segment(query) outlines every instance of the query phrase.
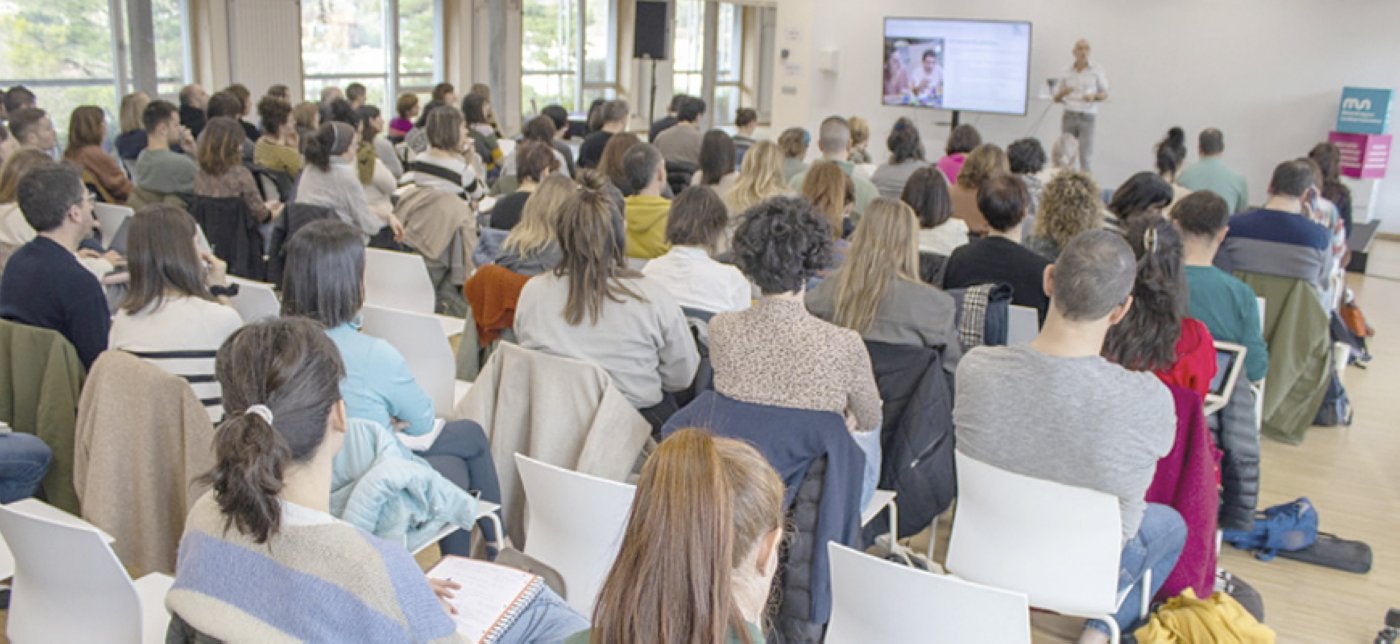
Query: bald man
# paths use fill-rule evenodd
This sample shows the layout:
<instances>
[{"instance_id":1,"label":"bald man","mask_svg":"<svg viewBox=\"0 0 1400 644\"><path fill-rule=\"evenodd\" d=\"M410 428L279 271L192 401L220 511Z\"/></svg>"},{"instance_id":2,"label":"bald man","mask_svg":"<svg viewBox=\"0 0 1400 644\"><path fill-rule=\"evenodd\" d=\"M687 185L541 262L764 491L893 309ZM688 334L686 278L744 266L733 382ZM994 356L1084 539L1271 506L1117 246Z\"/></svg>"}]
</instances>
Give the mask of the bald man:
<instances>
[{"instance_id":1,"label":"bald man","mask_svg":"<svg viewBox=\"0 0 1400 644\"><path fill-rule=\"evenodd\" d=\"M1095 122L1099 103L1108 98L1108 82L1105 74L1101 68L1089 60L1091 48L1087 40L1079 39L1073 49L1074 62L1060 81L1053 100L1065 106L1062 122L1062 132L1076 137L1079 144L1081 164L1086 173L1090 171L1093 146Z\"/></svg>"}]
</instances>

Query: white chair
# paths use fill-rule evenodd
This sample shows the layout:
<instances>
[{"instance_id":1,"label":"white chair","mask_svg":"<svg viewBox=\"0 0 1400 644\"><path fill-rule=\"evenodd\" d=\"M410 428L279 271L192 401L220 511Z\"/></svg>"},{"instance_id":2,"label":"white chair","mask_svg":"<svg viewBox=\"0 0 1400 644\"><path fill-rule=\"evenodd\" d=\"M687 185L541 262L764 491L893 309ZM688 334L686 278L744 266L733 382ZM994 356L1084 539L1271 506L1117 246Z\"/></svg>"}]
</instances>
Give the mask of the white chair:
<instances>
[{"instance_id":1,"label":"white chair","mask_svg":"<svg viewBox=\"0 0 1400 644\"><path fill-rule=\"evenodd\" d=\"M81 518L33 498L19 500L9 504L11 508L67 525L95 529L99 531L105 543L110 544L116 540L110 535ZM15 562L12 552L0 535L0 580L7 579L13 576L15 572Z\"/></svg>"},{"instance_id":2,"label":"white chair","mask_svg":"<svg viewBox=\"0 0 1400 644\"><path fill-rule=\"evenodd\" d=\"M479 521L486 518L493 526L498 539L491 544L499 548L501 535L504 535L500 518L496 512L500 506L487 501L478 501L475 519ZM443 527L433 538L419 546L411 552L415 557L432 546L436 545L445 537L460 529L458 526L449 524Z\"/></svg>"},{"instance_id":3,"label":"white chair","mask_svg":"<svg viewBox=\"0 0 1400 644\"><path fill-rule=\"evenodd\" d=\"M135 212L131 207L102 203L94 203L94 214L98 221L98 226L101 233L104 248L110 248L112 243L122 226Z\"/></svg>"},{"instance_id":4,"label":"white chair","mask_svg":"<svg viewBox=\"0 0 1400 644\"><path fill-rule=\"evenodd\" d=\"M1014 346L1028 344L1038 335L1039 327L1039 318L1037 308L1018 305L1009 305L1008 310L1008 327L1007 346Z\"/></svg>"},{"instance_id":5,"label":"white chair","mask_svg":"<svg viewBox=\"0 0 1400 644\"><path fill-rule=\"evenodd\" d=\"M597 595L617 555L627 523L635 490L633 486L587 475L553 466L517 453L515 458L526 496L526 536L524 553L555 569L564 579L567 604L582 614L590 616Z\"/></svg>"},{"instance_id":6,"label":"white chair","mask_svg":"<svg viewBox=\"0 0 1400 644\"><path fill-rule=\"evenodd\" d=\"M1119 641L1118 627L1112 618L1128 592L1118 593L1119 562L1121 549L1121 517L1117 498L1106 493L1023 476L984 463L956 451L958 501L946 562L948 571L973 582L1027 594L1031 606L1063 614L1107 621L1114 644ZM1139 615L1146 615L1151 596L1144 592ZM1150 588L1150 570L1139 583Z\"/></svg>"},{"instance_id":7,"label":"white chair","mask_svg":"<svg viewBox=\"0 0 1400 644\"><path fill-rule=\"evenodd\" d=\"M365 258L365 304L425 314L434 314L436 294L424 260L421 255L367 248Z\"/></svg>"},{"instance_id":8,"label":"white chair","mask_svg":"<svg viewBox=\"0 0 1400 644\"><path fill-rule=\"evenodd\" d=\"M0 531L15 554L16 567L6 633L12 642L163 642L170 617L164 606L164 598L174 579L155 572L133 582L97 529L72 525L43 516L17 504L0 506Z\"/></svg>"},{"instance_id":9,"label":"white chair","mask_svg":"<svg viewBox=\"0 0 1400 644\"><path fill-rule=\"evenodd\" d=\"M230 303L246 324L267 318L275 318L280 316L280 302L271 284L246 279L233 276L228 276L229 284L238 284L239 288L238 294L230 298Z\"/></svg>"},{"instance_id":10,"label":"white chair","mask_svg":"<svg viewBox=\"0 0 1400 644\"><path fill-rule=\"evenodd\" d=\"M893 563L828 541L832 586L832 612L825 639L825 643L898 644L909 642L981 642L993 644L1030 643L1028 599L1024 594L990 587Z\"/></svg>"},{"instance_id":11,"label":"white chair","mask_svg":"<svg viewBox=\"0 0 1400 644\"><path fill-rule=\"evenodd\" d=\"M402 354L414 378L433 401L436 415L443 418L453 419L459 390L464 394L469 384L457 384L455 358L441 322L433 315L368 305L362 309L362 332L387 341Z\"/></svg>"}]
</instances>

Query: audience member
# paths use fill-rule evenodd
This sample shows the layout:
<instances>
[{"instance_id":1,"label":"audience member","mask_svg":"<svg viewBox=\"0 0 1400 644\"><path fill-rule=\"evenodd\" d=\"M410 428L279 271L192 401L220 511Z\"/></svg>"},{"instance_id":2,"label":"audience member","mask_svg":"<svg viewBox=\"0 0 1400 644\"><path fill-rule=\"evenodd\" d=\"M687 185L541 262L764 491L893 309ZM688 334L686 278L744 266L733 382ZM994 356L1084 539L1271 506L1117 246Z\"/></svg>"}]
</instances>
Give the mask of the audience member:
<instances>
[{"instance_id":1,"label":"audience member","mask_svg":"<svg viewBox=\"0 0 1400 644\"><path fill-rule=\"evenodd\" d=\"M114 148L120 160L134 162L147 145L146 133L142 122L142 116L146 107L150 102L150 97L143 92L136 92L123 97L120 104L119 117L120 132L114 141Z\"/></svg>"},{"instance_id":2,"label":"audience member","mask_svg":"<svg viewBox=\"0 0 1400 644\"><path fill-rule=\"evenodd\" d=\"M1070 240L1082 232L1102 227L1101 200L1098 187L1087 173L1071 171L1058 174L1046 185L1040 207L1040 214L1035 223L1031 235L1025 240L1025 246L1053 262Z\"/></svg>"},{"instance_id":3,"label":"audience member","mask_svg":"<svg viewBox=\"0 0 1400 644\"><path fill-rule=\"evenodd\" d=\"M361 124L362 145L368 145L374 152L376 158L396 181L403 173L404 169L392 142L386 136L380 136L386 125L381 112L377 106L369 105L362 105L357 110L357 115Z\"/></svg>"},{"instance_id":4,"label":"audience member","mask_svg":"<svg viewBox=\"0 0 1400 644\"><path fill-rule=\"evenodd\" d=\"M191 84L183 87L179 94L179 110L180 122L189 129L193 137L197 137L202 131L207 119L206 112L210 96L203 87L197 84Z\"/></svg>"},{"instance_id":5,"label":"audience member","mask_svg":"<svg viewBox=\"0 0 1400 644\"><path fill-rule=\"evenodd\" d=\"M365 243L387 225L397 241L402 239L403 227L397 217L391 214L385 218L371 210L353 164L355 158L359 135L351 125L334 121L323 124L315 136L308 138L305 143L307 166L303 169L294 202L321 206L333 209L340 220L356 228Z\"/></svg>"},{"instance_id":6,"label":"audience member","mask_svg":"<svg viewBox=\"0 0 1400 644\"><path fill-rule=\"evenodd\" d=\"M26 219L17 202L19 181L33 168L48 166L55 162L42 151L31 148L21 148L7 158L0 167L0 270L3 270L4 264L15 251L35 238L36 232Z\"/></svg>"},{"instance_id":7,"label":"audience member","mask_svg":"<svg viewBox=\"0 0 1400 644\"><path fill-rule=\"evenodd\" d=\"M963 124L953 128L945 147L945 155L937 162L937 166L944 174L950 185L955 184L968 155L983 143L980 134L976 128L969 124Z\"/></svg>"},{"instance_id":8,"label":"audience member","mask_svg":"<svg viewBox=\"0 0 1400 644\"><path fill-rule=\"evenodd\" d=\"M1032 228L1039 211L1039 206L1045 185L1040 176L1046 165L1046 154L1039 140L1032 137L1018 139L1006 148L1009 171L1022 180L1026 186L1029 198L1027 212L1027 220L1025 226L1027 233Z\"/></svg>"},{"instance_id":9,"label":"audience member","mask_svg":"<svg viewBox=\"0 0 1400 644\"><path fill-rule=\"evenodd\" d=\"M291 97L290 88L284 84L279 83L270 85L267 90L265 96L272 97L284 101L290 105Z\"/></svg>"},{"instance_id":10,"label":"audience member","mask_svg":"<svg viewBox=\"0 0 1400 644\"><path fill-rule=\"evenodd\" d=\"M785 519L783 483L762 455L743 441L714 437L700 429L682 429L662 442L644 464L636 487L636 496L615 562L601 587L592 617L593 628L567 639L566 644L621 642L762 642L770 588L778 566ZM658 535L681 535L685 538L662 538Z\"/></svg>"},{"instance_id":11,"label":"audience member","mask_svg":"<svg viewBox=\"0 0 1400 644\"><path fill-rule=\"evenodd\" d=\"M134 182L137 187L159 194L193 194L195 177L198 167L190 155L196 151L195 140L190 130L182 126L179 113L174 105L162 100L154 100L148 105L141 118L147 134L147 147L141 152L133 169ZM176 152L171 149L177 143L185 153Z\"/></svg>"},{"instance_id":12,"label":"audience member","mask_svg":"<svg viewBox=\"0 0 1400 644\"><path fill-rule=\"evenodd\" d=\"M330 112L332 104L336 101L344 100L344 94L340 87L333 85L327 85L322 87L320 94L319 107L322 121L332 120Z\"/></svg>"},{"instance_id":13,"label":"audience member","mask_svg":"<svg viewBox=\"0 0 1400 644\"><path fill-rule=\"evenodd\" d=\"M444 82L435 85L431 93L430 101L446 105L455 105L457 102L457 95L453 84Z\"/></svg>"},{"instance_id":14,"label":"audience member","mask_svg":"<svg viewBox=\"0 0 1400 644\"><path fill-rule=\"evenodd\" d=\"M1114 618L1123 633L1132 631L1144 592L1150 597L1168 577L1184 544L1187 530L1179 514L1165 506L1143 501L1158 460L1172 449L1176 426L1173 400L1167 388L1151 374L1129 371L1099 356L1108 328L1122 320L1132 305L1135 262L1131 249L1118 234L1095 229L1072 239L1055 265L1044 270L1044 288L1054 300L1040 334L1029 345L974 348L963 357L957 373L954 412L958 449L968 456L1018 474L1101 491L1119 498L1122 548L1119 591L1132 587ZM1107 642L1108 625L1090 620L1080 642ZM1152 587L1143 589L1136 583L1151 569ZM1008 177L992 184L1007 184L1015 179Z\"/></svg>"},{"instance_id":15,"label":"audience member","mask_svg":"<svg viewBox=\"0 0 1400 644\"><path fill-rule=\"evenodd\" d=\"M216 93L209 97L206 112L206 126L209 120L220 117L229 117L239 124L245 135L241 145L241 157L244 163L252 163L255 151L255 142L257 138L256 128L251 128L255 131L250 135L247 129L252 126L243 123L244 105L237 95L226 90Z\"/></svg>"},{"instance_id":16,"label":"audience member","mask_svg":"<svg viewBox=\"0 0 1400 644\"><path fill-rule=\"evenodd\" d=\"M1177 202L1193 191L1180 185L1177 180L1187 156L1184 131L1179 127L1173 127L1168 130L1166 137L1155 148L1155 167L1159 175L1172 186L1173 194L1173 203Z\"/></svg>"},{"instance_id":17,"label":"audience member","mask_svg":"<svg viewBox=\"0 0 1400 644\"><path fill-rule=\"evenodd\" d=\"M1134 174L1115 190L1107 206L1108 213L1103 217L1104 227L1120 232L1124 231L1133 217L1148 215L1163 219L1175 193L1168 182L1155 172L1144 171Z\"/></svg>"},{"instance_id":18,"label":"audience member","mask_svg":"<svg viewBox=\"0 0 1400 644\"><path fill-rule=\"evenodd\" d=\"M1164 383L1195 391L1203 400L1217 369L1214 340L1204 324L1187 316L1186 285L1182 271L1182 246L1180 237L1170 222L1155 213L1131 217L1126 228L1126 237L1137 259L1136 277L1132 294L1133 304L1125 317L1107 332L1102 353L1107 359L1132 371L1153 371Z\"/></svg>"},{"instance_id":19,"label":"audience member","mask_svg":"<svg viewBox=\"0 0 1400 644\"><path fill-rule=\"evenodd\" d=\"M561 106L557 104L551 104L542 109L540 113L551 120L555 128L555 132L551 145L558 152L564 163L563 168L570 177L576 176L577 170L575 162L574 152L567 142L570 134L570 124L568 112Z\"/></svg>"},{"instance_id":20,"label":"audience member","mask_svg":"<svg viewBox=\"0 0 1400 644\"><path fill-rule=\"evenodd\" d=\"M106 138L106 116L102 108L90 105L76 107L71 114L68 131L68 144L64 152L64 159L76 165L83 174L84 181L97 189L97 193L105 203L123 204L130 195L132 184L117 160L103 150L102 146Z\"/></svg>"},{"instance_id":21,"label":"audience member","mask_svg":"<svg viewBox=\"0 0 1400 644\"><path fill-rule=\"evenodd\" d=\"M556 239L559 215L565 202L579 187L563 175L549 175L532 191L522 210L519 223L512 227L502 244L495 263L517 274L532 276L554 269L562 258ZM589 175L596 178L596 174Z\"/></svg>"},{"instance_id":22,"label":"audience member","mask_svg":"<svg viewBox=\"0 0 1400 644\"><path fill-rule=\"evenodd\" d=\"M38 149L48 153L51 159L56 159L58 155L57 133L50 118L44 110L30 107L17 110L9 113L8 128L18 144L22 146Z\"/></svg>"},{"instance_id":23,"label":"audience member","mask_svg":"<svg viewBox=\"0 0 1400 644\"><path fill-rule=\"evenodd\" d=\"M626 223L626 257L649 260L663 255L670 248L664 239L670 207L670 200L662 196L662 189L666 182L665 164L662 154L652 145L639 143L628 150L621 161L632 194L626 197L624 215Z\"/></svg>"},{"instance_id":24,"label":"audience member","mask_svg":"<svg viewBox=\"0 0 1400 644\"><path fill-rule=\"evenodd\" d=\"M673 95L671 100L668 105L666 116L653 122L650 127L648 134L648 141L655 142L660 134L678 123L678 115L681 109L691 98L690 96L678 93Z\"/></svg>"},{"instance_id":25,"label":"audience member","mask_svg":"<svg viewBox=\"0 0 1400 644\"><path fill-rule=\"evenodd\" d=\"M736 112L734 124L736 131L733 138L736 150L736 169L742 164L744 156L755 143L754 134L758 126L758 116L756 110L749 108L739 108Z\"/></svg>"},{"instance_id":26,"label":"audience member","mask_svg":"<svg viewBox=\"0 0 1400 644\"><path fill-rule=\"evenodd\" d=\"M978 207L978 193L981 185L993 176L1010 173L1008 158L1005 152L994 144L987 143L980 145L967 155L965 162L957 174L958 179L950 184L949 193L953 209L953 216L966 222L969 230L975 234L982 234L987 231L988 225L985 216Z\"/></svg>"},{"instance_id":27,"label":"audience member","mask_svg":"<svg viewBox=\"0 0 1400 644\"><path fill-rule=\"evenodd\" d=\"M735 260L741 271L758 287L763 296L748 310L715 315L709 326L710 355L714 372L714 388L718 393L742 402L844 414L849 427L856 432L878 431L882 423L881 402L867 351L858 333L825 322L807 312L803 302L806 284L830 263L832 235L824 217L802 198L775 197L745 211L733 241Z\"/></svg>"},{"instance_id":28,"label":"audience member","mask_svg":"<svg viewBox=\"0 0 1400 644\"><path fill-rule=\"evenodd\" d=\"M21 147L5 126L0 126L0 164L2 164Z\"/></svg>"},{"instance_id":29,"label":"audience member","mask_svg":"<svg viewBox=\"0 0 1400 644\"><path fill-rule=\"evenodd\" d=\"M873 162L868 150L870 135L870 123L860 116L852 116L848 120L851 132L851 146L848 160L852 163L858 165L872 164Z\"/></svg>"},{"instance_id":30,"label":"audience member","mask_svg":"<svg viewBox=\"0 0 1400 644\"><path fill-rule=\"evenodd\" d=\"M777 144L766 140L756 142L745 155L740 170L732 188L723 196L730 215L731 229L738 224L738 215L749 208L771 197L792 194L783 171L783 155ZM725 247L729 241L725 239Z\"/></svg>"},{"instance_id":31,"label":"audience member","mask_svg":"<svg viewBox=\"0 0 1400 644\"><path fill-rule=\"evenodd\" d=\"M425 641L449 641L458 637L455 624L439 601L473 580L425 580L421 569L402 545L382 540L330 515L333 464L350 428L340 388L346 370L334 345L312 322L298 318L257 322L234 333L219 350L215 368L225 399L226 420L215 434L215 468L204 477L213 488L191 507L180 547L175 584L167 599L172 618L170 641L189 642L207 638L225 641L297 637L312 631L329 640L390 639L409 633ZM503 641L558 640L588 625L547 588L529 602L502 635ZM288 612L284 609L311 596L324 596L320 613ZM233 577L245 582L234 589L226 583Z\"/></svg>"},{"instance_id":32,"label":"audience member","mask_svg":"<svg viewBox=\"0 0 1400 644\"><path fill-rule=\"evenodd\" d=\"M240 152L244 134L237 122L227 117L216 117L209 120L198 143L198 167L194 180L194 193L199 196L213 198L241 198L247 206L249 214L259 223L265 223L280 214L283 204L277 200L264 201L255 179L249 169L240 162Z\"/></svg>"},{"instance_id":33,"label":"audience member","mask_svg":"<svg viewBox=\"0 0 1400 644\"><path fill-rule=\"evenodd\" d=\"M513 150L502 159L500 177L493 188L497 194L507 194L515 190L519 185L518 168L520 149L524 144L533 142L541 145L556 160L552 171L557 172L566 171L568 155L560 152L554 147L556 130L553 119L542 114L527 121Z\"/></svg>"},{"instance_id":34,"label":"audience member","mask_svg":"<svg viewBox=\"0 0 1400 644\"><path fill-rule=\"evenodd\" d=\"M470 90L470 94L474 94L480 96L483 102L483 106L485 119L485 124L490 126L491 133L497 140L503 137L497 117L491 104L491 89L490 85L483 83L473 83Z\"/></svg>"},{"instance_id":35,"label":"audience member","mask_svg":"<svg viewBox=\"0 0 1400 644\"><path fill-rule=\"evenodd\" d=\"M489 96L473 91L462 100L462 113L464 117L468 135L477 155L482 161L487 172L494 176L499 170L499 163L502 159L503 153L499 146L498 137L493 124L494 119L489 101Z\"/></svg>"},{"instance_id":36,"label":"audience member","mask_svg":"<svg viewBox=\"0 0 1400 644\"><path fill-rule=\"evenodd\" d=\"M620 132L609 138L597 165L597 169L622 196L630 196L635 193L627 177L623 161L627 152L633 147L641 142L639 137L629 132Z\"/></svg>"},{"instance_id":37,"label":"audience member","mask_svg":"<svg viewBox=\"0 0 1400 644\"><path fill-rule=\"evenodd\" d=\"M864 208L879 194L874 185L867 179L853 173L855 166L846 159L849 155L850 135L849 126L844 118L832 116L824 120L821 125L818 146L824 160L834 163L852 180L854 188L854 199L853 213L857 215L864 212ZM800 189L806 176L804 172L796 175L789 182L790 188Z\"/></svg>"},{"instance_id":38,"label":"audience member","mask_svg":"<svg viewBox=\"0 0 1400 644\"><path fill-rule=\"evenodd\" d=\"M614 135L625 131L628 122L630 118L630 106L626 101L619 99L605 102L599 111L602 121L600 128L586 136L579 148L577 165L581 168L594 168L599 167L606 146Z\"/></svg>"},{"instance_id":39,"label":"audience member","mask_svg":"<svg viewBox=\"0 0 1400 644\"><path fill-rule=\"evenodd\" d=\"M27 108L33 108L37 107L37 97L33 92L23 85L14 85L4 92L3 99L3 106L7 117L12 117L15 112Z\"/></svg>"},{"instance_id":40,"label":"audience member","mask_svg":"<svg viewBox=\"0 0 1400 644\"><path fill-rule=\"evenodd\" d=\"M791 182L796 176L806 171L807 165L805 160L810 142L810 133L801 127L793 127L783 131L778 139L778 143L784 156L783 167L785 181Z\"/></svg>"},{"instance_id":41,"label":"audience member","mask_svg":"<svg viewBox=\"0 0 1400 644\"><path fill-rule=\"evenodd\" d=\"M606 370L620 391L658 431L678 406L671 392L690 387L699 364L699 354L679 306L663 286L626 267L613 233L610 208L603 194L582 188L565 203L557 224L557 239L563 259L554 270L530 278L520 293L515 316L515 331L522 347L591 362ZM649 152L659 158L653 146L642 144L635 149Z\"/></svg>"},{"instance_id":42,"label":"audience member","mask_svg":"<svg viewBox=\"0 0 1400 644\"><path fill-rule=\"evenodd\" d=\"M752 293L749 283L734 266L717 262L711 256L716 251L729 223L728 211L714 190L706 186L693 186L683 191L672 203L666 227L666 239L671 248L663 255L648 262L641 272L649 279L665 288L682 307L712 313L742 310L749 307Z\"/></svg>"},{"instance_id":43,"label":"audience member","mask_svg":"<svg viewBox=\"0 0 1400 644\"><path fill-rule=\"evenodd\" d=\"M1052 145L1051 152L1051 166L1046 170L1042 180L1047 183L1057 175L1064 172L1089 172L1082 167L1078 139L1071 134L1061 134Z\"/></svg>"},{"instance_id":44,"label":"audience member","mask_svg":"<svg viewBox=\"0 0 1400 644\"><path fill-rule=\"evenodd\" d=\"M1020 244L1022 223L1028 198L1024 184L1013 175L1002 173L987 179L977 193L978 208L985 215L988 227L986 236L959 247L950 254L944 268L944 288L962 288L988 283L1005 283L1013 287L1012 304L1035 307L1044 321L1049 307L1048 295L1043 288L1041 277L1050 261Z\"/></svg>"},{"instance_id":45,"label":"audience member","mask_svg":"<svg viewBox=\"0 0 1400 644\"><path fill-rule=\"evenodd\" d=\"M603 122L601 111L603 106L607 101L602 98L596 98L591 101L585 117L585 135L595 132L601 129Z\"/></svg>"},{"instance_id":46,"label":"audience member","mask_svg":"<svg viewBox=\"0 0 1400 644\"><path fill-rule=\"evenodd\" d=\"M552 147L547 144L536 141L526 141L518 146L513 152L519 184L518 189L512 193L498 198L490 216L490 227L499 230L511 230L520 220L527 201L542 181L559 170L560 164Z\"/></svg>"},{"instance_id":47,"label":"audience member","mask_svg":"<svg viewBox=\"0 0 1400 644\"><path fill-rule=\"evenodd\" d=\"M856 331L867 341L928 347L939 350L944 358L944 367L951 372L962 353L955 327L956 304L951 296L923 282L919 275L917 220L912 209L902 201L880 198L875 200L855 230L846 262L805 296L806 307L814 315L835 325Z\"/></svg>"},{"instance_id":48,"label":"audience member","mask_svg":"<svg viewBox=\"0 0 1400 644\"><path fill-rule=\"evenodd\" d=\"M389 122L388 136L392 140L402 140L413 127L413 119L420 113L420 102L417 94L410 92L400 93L395 105L396 117Z\"/></svg>"},{"instance_id":49,"label":"audience member","mask_svg":"<svg viewBox=\"0 0 1400 644\"><path fill-rule=\"evenodd\" d=\"M817 274L823 278L829 270L833 270L843 263L849 244L846 238L849 234L855 199L855 191L852 178L833 162L819 161L814 164L805 175L800 194L826 219L827 229L832 236L831 264Z\"/></svg>"},{"instance_id":50,"label":"audience member","mask_svg":"<svg viewBox=\"0 0 1400 644\"><path fill-rule=\"evenodd\" d=\"M351 107L357 110L366 104L367 96L367 90L365 86L358 82L353 82L346 86L344 96Z\"/></svg>"},{"instance_id":51,"label":"audience member","mask_svg":"<svg viewBox=\"0 0 1400 644\"><path fill-rule=\"evenodd\" d=\"M247 87L238 83L228 86L224 91L235 97L239 103L239 112L235 119L244 131L247 141L250 145L258 139L260 135L257 126L248 120L253 110L253 105L251 93Z\"/></svg>"},{"instance_id":52,"label":"audience member","mask_svg":"<svg viewBox=\"0 0 1400 644\"><path fill-rule=\"evenodd\" d=\"M703 136L699 126L699 121L706 112L706 104L700 99L692 97L683 102L676 113L677 122L657 135L651 142L668 163L680 163L698 167L700 162L700 154Z\"/></svg>"},{"instance_id":53,"label":"audience member","mask_svg":"<svg viewBox=\"0 0 1400 644\"><path fill-rule=\"evenodd\" d=\"M198 247L199 229L193 218L183 210L163 203L142 207L128 222L129 288L111 324L108 347L127 351L187 380L214 422L223 417L219 383L214 379L216 351L231 334L244 324L239 314L212 290L227 287L226 263Z\"/></svg>"},{"instance_id":54,"label":"audience member","mask_svg":"<svg viewBox=\"0 0 1400 644\"><path fill-rule=\"evenodd\" d=\"M258 110L261 121L262 135L255 144L254 162L257 167L276 172L282 172L294 180L299 175L303 165L303 160L300 153L298 127L290 104L274 97L265 97L258 103Z\"/></svg>"},{"instance_id":55,"label":"audience member","mask_svg":"<svg viewBox=\"0 0 1400 644\"><path fill-rule=\"evenodd\" d=\"M735 146L730 136L722 130L712 129L704 134L700 150L698 171L692 175L691 185L709 186L722 198L732 189L737 179L737 167L734 160L736 156Z\"/></svg>"},{"instance_id":56,"label":"audience member","mask_svg":"<svg viewBox=\"0 0 1400 644\"><path fill-rule=\"evenodd\" d=\"M91 196L84 188L77 170L65 164L46 164L29 170L19 181L17 195L19 207L27 222L38 235L11 255L0 278L0 318L24 324L53 330L64 336L73 346L84 367L88 368L107 346L110 316L106 296L97 278L79 263L76 253L80 242L91 234L96 224Z\"/></svg>"},{"instance_id":57,"label":"audience member","mask_svg":"<svg viewBox=\"0 0 1400 644\"><path fill-rule=\"evenodd\" d=\"M1180 185L1192 191L1209 190L1223 197L1230 204L1234 213L1243 212L1248 206L1249 196L1245 177L1227 166L1224 162L1222 156L1225 149L1222 132L1215 128L1207 128L1200 133L1198 143L1199 161L1181 172L1176 180Z\"/></svg>"},{"instance_id":58,"label":"audience member","mask_svg":"<svg viewBox=\"0 0 1400 644\"><path fill-rule=\"evenodd\" d=\"M304 101L292 109L292 118L296 125L298 148L304 148L305 142L315 135L320 126L321 119L318 103Z\"/></svg>"},{"instance_id":59,"label":"audience member","mask_svg":"<svg viewBox=\"0 0 1400 644\"><path fill-rule=\"evenodd\" d=\"M1317 164L1322 173L1321 196L1335 205L1340 218L1344 223L1346 236L1350 236L1352 224L1352 198L1350 190L1340 179L1340 170L1341 152L1335 144L1328 142L1317 143L1310 151L1307 157Z\"/></svg>"},{"instance_id":60,"label":"audience member","mask_svg":"<svg viewBox=\"0 0 1400 644\"><path fill-rule=\"evenodd\" d=\"M909 178L915 171L928 165L918 129L910 119L901 116L895 123L887 139L887 147L891 154L889 161L877 167L870 179L882 197L896 199L902 193Z\"/></svg>"},{"instance_id":61,"label":"audience member","mask_svg":"<svg viewBox=\"0 0 1400 644\"><path fill-rule=\"evenodd\" d=\"M487 193L484 179L486 171L481 159L476 153L462 113L455 107L445 105L428 111L428 121L424 129L429 147L409 162L400 180L401 184L411 183L453 193L472 200L480 199Z\"/></svg>"},{"instance_id":62,"label":"audience member","mask_svg":"<svg viewBox=\"0 0 1400 644\"><path fill-rule=\"evenodd\" d=\"M1319 192L1310 162L1304 158L1282 162L1274 170L1268 190L1269 198L1262 207L1231 217L1227 234L1215 257L1215 265L1227 273L1242 271L1301 279L1311 283L1328 311L1335 307L1328 304L1334 267L1331 258L1332 234L1314 220L1314 210Z\"/></svg>"},{"instance_id":63,"label":"audience member","mask_svg":"<svg viewBox=\"0 0 1400 644\"><path fill-rule=\"evenodd\" d=\"M937 168L926 166L916 170L905 184L901 197L902 201L910 206L918 218L919 226L917 241L919 251L933 253L947 257L957 248L969 243L969 232L965 221L952 216L952 206L946 179Z\"/></svg>"}]
</instances>

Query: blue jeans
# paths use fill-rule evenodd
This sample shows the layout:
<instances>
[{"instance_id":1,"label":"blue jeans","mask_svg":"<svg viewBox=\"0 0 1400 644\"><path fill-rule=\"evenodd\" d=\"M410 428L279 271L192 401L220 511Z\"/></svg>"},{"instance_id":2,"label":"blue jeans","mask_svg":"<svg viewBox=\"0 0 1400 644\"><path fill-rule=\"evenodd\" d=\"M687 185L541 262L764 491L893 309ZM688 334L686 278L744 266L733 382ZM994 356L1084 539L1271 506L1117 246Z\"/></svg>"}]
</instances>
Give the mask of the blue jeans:
<instances>
[{"instance_id":1,"label":"blue jeans","mask_svg":"<svg viewBox=\"0 0 1400 644\"><path fill-rule=\"evenodd\" d=\"M33 435L21 433L2 433L0 437L0 503L8 503L33 496L37 490L49 467L52 455L49 447L41 440Z\"/></svg>"},{"instance_id":2,"label":"blue jeans","mask_svg":"<svg viewBox=\"0 0 1400 644\"><path fill-rule=\"evenodd\" d=\"M468 420L459 420L446 423L441 433L429 449L418 453L438 472L464 490L480 492L480 498L497 504L501 502L501 490L491 454L490 444L479 424ZM470 557L471 542L470 532L459 530L443 538L439 543L440 552ZM480 522L486 540L493 541L497 539L489 522L484 520Z\"/></svg>"},{"instance_id":3,"label":"blue jeans","mask_svg":"<svg viewBox=\"0 0 1400 644\"><path fill-rule=\"evenodd\" d=\"M1172 571L1183 548L1187 533L1186 525L1177 511L1165 505L1148 503L1137 534L1124 545L1120 559L1120 573L1118 589L1120 593L1126 588L1132 587L1114 618L1123 634L1138 626L1140 606L1144 589L1137 583L1148 569L1152 571L1152 586L1148 593L1155 595ZM1099 620L1089 620L1086 625L1106 633L1110 632L1108 626Z\"/></svg>"},{"instance_id":4,"label":"blue jeans","mask_svg":"<svg viewBox=\"0 0 1400 644\"><path fill-rule=\"evenodd\" d=\"M560 642L574 634L588 629L590 625L587 619L567 605L565 601L551 589L545 587L538 596L523 609L517 619L502 635L497 644L508 644L538 642Z\"/></svg>"}]
</instances>

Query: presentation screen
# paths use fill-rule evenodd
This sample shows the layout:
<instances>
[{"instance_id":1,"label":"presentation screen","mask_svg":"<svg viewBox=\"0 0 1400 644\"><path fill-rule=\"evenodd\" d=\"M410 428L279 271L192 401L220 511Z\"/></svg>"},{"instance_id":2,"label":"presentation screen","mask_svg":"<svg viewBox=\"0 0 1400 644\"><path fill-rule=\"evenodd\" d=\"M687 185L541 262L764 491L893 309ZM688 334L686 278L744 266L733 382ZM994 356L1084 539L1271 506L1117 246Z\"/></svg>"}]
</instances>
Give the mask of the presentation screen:
<instances>
[{"instance_id":1,"label":"presentation screen","mask_svg":"<svg viewBox=\"0 0 1400 644\"><path fill-rule=\"evenodd\" d=\"M1026 114L1032 26L1030 22L888 17L884 21L882 104L893 106L906 106L1019 115Z\"/></svg>"}]
</instances>

